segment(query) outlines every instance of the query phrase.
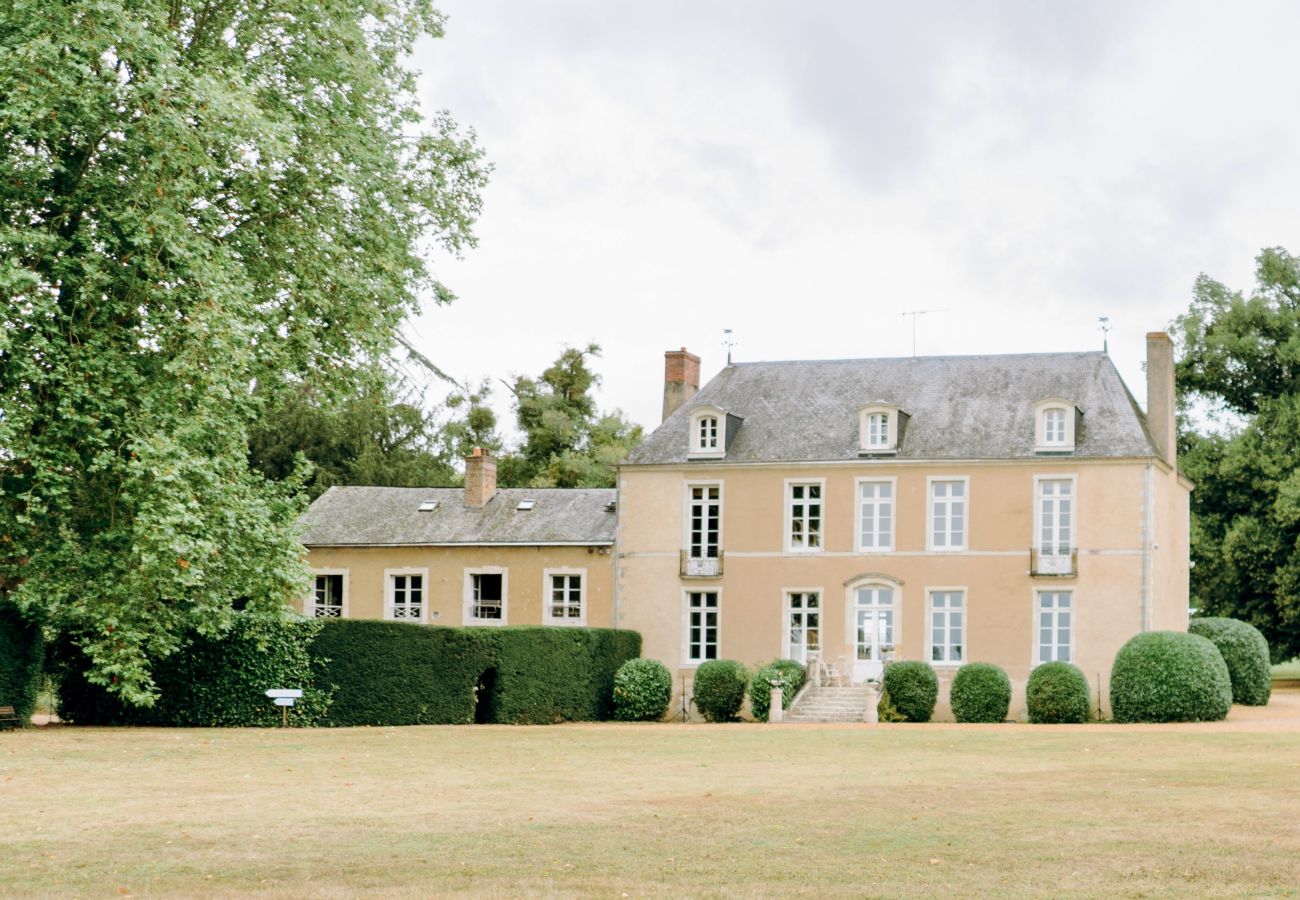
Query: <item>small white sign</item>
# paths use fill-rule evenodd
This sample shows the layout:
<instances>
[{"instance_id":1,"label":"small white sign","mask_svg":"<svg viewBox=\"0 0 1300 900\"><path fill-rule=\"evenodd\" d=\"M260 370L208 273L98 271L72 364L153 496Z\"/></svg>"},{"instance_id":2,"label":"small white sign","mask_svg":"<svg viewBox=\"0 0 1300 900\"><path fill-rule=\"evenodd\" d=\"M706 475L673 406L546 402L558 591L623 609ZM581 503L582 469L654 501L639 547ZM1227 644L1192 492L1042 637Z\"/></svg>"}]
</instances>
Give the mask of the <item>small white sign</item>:
<instances>
[{"instance_id":1,"label":"small white sign","mask_svg":"<svg viewBox=\"0 0 1300 900\"><path fill-rule=\"evenodd\" d=\"M276 706L293 707L295 703L295 698L289 697L278 697L273 701Z\"/></svg>"},{"instance_id":2,"label":"small white sign","mask_svg":"<svg viewBox=\"0 0 1300 900\"><path fill-rule=\"evenodd\" d=\"M301 699L303 696L303 690L299 689L270 689L265 692L265 696L274 699ZM293 705L291 704L276 704L279 705Z\"/></svg>"}]
</instances>

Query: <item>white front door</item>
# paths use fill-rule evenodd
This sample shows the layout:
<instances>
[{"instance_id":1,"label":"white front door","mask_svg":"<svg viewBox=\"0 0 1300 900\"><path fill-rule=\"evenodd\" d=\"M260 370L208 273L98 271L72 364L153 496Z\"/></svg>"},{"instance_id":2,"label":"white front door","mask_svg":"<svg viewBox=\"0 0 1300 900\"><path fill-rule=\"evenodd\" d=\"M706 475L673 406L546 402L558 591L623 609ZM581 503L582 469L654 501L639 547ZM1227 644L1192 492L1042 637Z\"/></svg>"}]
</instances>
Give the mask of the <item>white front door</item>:
<instances>
[{"instance_id":1,"label":"white front door","mask_svg":"<svg viewBox=\"0 0 1300 900\"><path fill-rule=\"evenodd\" d=\"M893 587L874 585L856 589L854 614L856 651L854 661L853 682L858 683L879 677L883 667L885 649L893 647L895 615Z\"/></svg>"},{"instance_id":2,"label":"white front door","mask_svg":"<svg viewBox=\"0 0 1300 900\"><path fill-rule=\"evenodd\" d=\"M787 657L807 665L809 652L820 652L820 595L815 592L792 592L787 595Z\"/></svg>"}]
</instances>

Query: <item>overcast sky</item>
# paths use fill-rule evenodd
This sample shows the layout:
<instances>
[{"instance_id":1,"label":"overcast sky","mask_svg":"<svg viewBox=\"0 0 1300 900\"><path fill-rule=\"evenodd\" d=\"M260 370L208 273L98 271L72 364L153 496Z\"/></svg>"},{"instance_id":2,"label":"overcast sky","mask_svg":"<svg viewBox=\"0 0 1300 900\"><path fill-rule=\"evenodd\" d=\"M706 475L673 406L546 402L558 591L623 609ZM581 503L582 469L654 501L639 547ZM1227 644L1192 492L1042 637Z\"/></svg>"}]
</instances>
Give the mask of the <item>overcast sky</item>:
<instances>
[{"instance_id":1,"label":"overcast sky","mask_svg":"<svg viewBox=\"0 0 1300 900\"><path fill-rule=\"evenodd\" d=\"M1144 400L1144 336L1186 309L1196 274L1205 272L1237 288L1252 284L1254 255L1265 245L1300 250L1294 236L1300 193L1297 169L1300 5L1284 3L1123 3L613 2L606 0L441 0L450 18L445 39L423 45L417 56L423 102L474 128L495 169L477 232L481 243L461 260L435 259L435 269L461 298L451 307L429 308L408 330L425 353L458 377L473 380L539 373L566 344L600 343L601 402L652 428L659 420L664 350L685 346L702 357L705 380L724 364L723 328L735 329L736 361L911 355L910 310L941 310L919 318L917 352L922 355L1100 349L1099 315L1111 317L1110 352L1136 396ZM508 395L498 389L497 406L508 421Z\"/></svg>"}]
</instances>

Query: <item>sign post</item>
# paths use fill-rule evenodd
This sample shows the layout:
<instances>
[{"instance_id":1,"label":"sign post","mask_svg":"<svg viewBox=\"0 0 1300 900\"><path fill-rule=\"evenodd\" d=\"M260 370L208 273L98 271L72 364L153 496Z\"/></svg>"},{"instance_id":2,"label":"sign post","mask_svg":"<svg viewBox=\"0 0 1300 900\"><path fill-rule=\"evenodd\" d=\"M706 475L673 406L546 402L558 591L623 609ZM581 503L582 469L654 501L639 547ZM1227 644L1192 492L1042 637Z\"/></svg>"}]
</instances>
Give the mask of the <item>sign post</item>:
<instances>
[{"instance_id":1,"label":"sign post","mask_svg":"<svg viewBox=\"0 0 1300 900\"><path fill-rule=\"evenodd\" d=\"M282 709L282 727L287 727L287 710L295 705L295 701L302 698L304 692L300 689L269 689L264 693L268 698L272 699L274 704Z\"/></svg>"}]
</instances>

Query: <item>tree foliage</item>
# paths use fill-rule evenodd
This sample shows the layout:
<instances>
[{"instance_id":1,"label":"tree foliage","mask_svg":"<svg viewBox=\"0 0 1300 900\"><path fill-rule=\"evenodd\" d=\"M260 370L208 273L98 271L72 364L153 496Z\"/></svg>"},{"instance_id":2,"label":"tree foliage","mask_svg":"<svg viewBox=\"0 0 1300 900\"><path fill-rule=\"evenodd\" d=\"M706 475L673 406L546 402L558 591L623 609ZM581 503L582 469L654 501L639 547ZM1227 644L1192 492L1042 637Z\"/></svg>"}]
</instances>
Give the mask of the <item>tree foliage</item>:
<instances>
[{"instance_id":1,"label":"tree foliage","mask_svg":"<svg viewBox=\"0 0 1300 900\"><path fill-rule=\"evenodd\" d=\"M1197 280L1190 310L1175 321L1179 352L1177 373L1180 395L1180 467L1197 485L1192 494L1192 603L1206 614L1241 619L1257 627L1266 637L1275 661L1300 655L1300 452L1300 261L1280 248L1264 250L1257 259L1256 288L1247 296L1203 275ZM1198 407L1210 420L1201 421L1191 412Z\"/></svg>"},{"instance_id":2,"label":"tree foliage","mask_svg":"<svg viewBox=\"0 0 1300 900\"><path fill-rule=\"evenodd\" d=\"M442 19L426 0L205 0L91 0L55 4L16 0L0 6L0 448L0 576L23 609L73 636L94 663L90 677L140 704L155 696L147 660L172 653L188 627L212 635L229 628L234 605L273 618L306 584L293 527L298 480L272 486L246 463L248 425L298 378L339 393L353 384L355 362L382 355L421 291L448 298L420 258L430 244L455 252L468 242L486 171L475 144L444 114L421 126L412 74L401 63L419 36L440 33Z\"/></svg>"},{"instance_id":3,"label":"tree foliage","mask_svg":"<svg viewBox=\"0 0 1300 900\"><path fill-rule=\"evenodd\" d=\"M518 426L525 439L519 452L503 459L498 474L504 486L561 487L612 487L615 483L614 465L642 440L642 428L627 421L619 410L601 415L591 394L601 379L591 368L589 360L600 355L600 346L591 343L584 348L566 348L557 360L536 379L519 375L512 385Z\"/></svg>"}]
</instances>

